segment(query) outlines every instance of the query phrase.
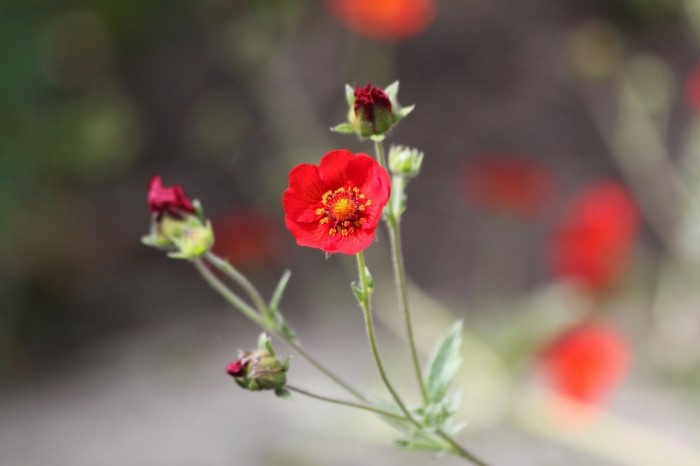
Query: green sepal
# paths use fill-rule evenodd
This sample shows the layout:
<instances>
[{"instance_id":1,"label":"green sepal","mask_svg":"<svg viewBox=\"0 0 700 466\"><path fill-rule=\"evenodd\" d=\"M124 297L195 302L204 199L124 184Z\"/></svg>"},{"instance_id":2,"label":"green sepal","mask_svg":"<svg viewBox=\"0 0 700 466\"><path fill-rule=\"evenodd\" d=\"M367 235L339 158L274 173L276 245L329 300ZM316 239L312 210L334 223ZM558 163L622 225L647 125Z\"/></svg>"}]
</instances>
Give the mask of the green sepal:
<instances>
[{"instance_id":1,"label":"green sepal","mask_svg":"<svg viewBox=\"0 0 700 466\"><path fill-rule=\"evenodd\" d=\"M342 123L330 128L331 131L343 134L353 134L355 131L354 127L349 123Z\"/></svg>"},{"instance_id":2,"label":"green sepal","mask_svg":"<svg viewBox=\"0 0 700 466\"><path fill-rule=\"evenodd\" d=\"M284 388L279 388L274 390L274 394L279 398L292 401L292 394L288 389Z\"/></svg>"},{"instance_id":3,"label":"green sepal","mask_svg":"<svg viewBox=\"0 0 700 466\"><path fill-rule=\"evenodd\" d=\"M399 89L399 82L400 81L396 80L385 88L384 91L386 93L390 100L393 106L397 106L397 97Z\"/></svg>"},{"instance_id":4,"label":"green sepal","mask_svg":"<svg viewBox=\"0 0 700 466\"><path fill-rule=\"evenodd\" d=\"M354 107L355 100L354 93L354 88L348 84L346 84L345 87L345 93L346 101L349 107Z\"/></svg>"},{"instance_id":5,"label":"green sepal","mask_svg":"<svg viewBox=\"0 0 700 466\"><path fill-rule=\"evenodd\" d=\"M415 104L414 104L407 107L403 107L397 111L397 115L398 119L402 119L409 115L415 108Z\"/></svg>"}]
</instances>

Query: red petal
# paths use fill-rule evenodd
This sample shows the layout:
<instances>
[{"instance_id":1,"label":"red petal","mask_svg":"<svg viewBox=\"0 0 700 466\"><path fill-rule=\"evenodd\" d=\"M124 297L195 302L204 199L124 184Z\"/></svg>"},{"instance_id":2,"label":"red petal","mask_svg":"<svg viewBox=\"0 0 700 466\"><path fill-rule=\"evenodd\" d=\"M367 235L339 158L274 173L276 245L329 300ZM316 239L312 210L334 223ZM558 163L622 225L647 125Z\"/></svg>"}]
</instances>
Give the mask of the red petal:
<instances>
[{"instance_id":1,"label":"red petal","mask_svg":"<svg viewBox=\"0 0 700 466\"><path fill-rule=\"evenodd\" d=\"M321 160L318 167L319 175L324 184L333 189L341 187L345 187L348 177L348 165L353 158L353 154L346 150L334 150L324 155Z\"/></svg>"}]
</instances>

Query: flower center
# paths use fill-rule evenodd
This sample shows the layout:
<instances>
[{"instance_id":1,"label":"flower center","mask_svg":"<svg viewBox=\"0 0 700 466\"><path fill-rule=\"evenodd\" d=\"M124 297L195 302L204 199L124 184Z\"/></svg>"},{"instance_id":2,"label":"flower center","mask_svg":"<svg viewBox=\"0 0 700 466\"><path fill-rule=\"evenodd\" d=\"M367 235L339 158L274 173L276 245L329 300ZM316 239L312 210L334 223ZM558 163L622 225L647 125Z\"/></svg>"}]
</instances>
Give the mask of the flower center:
<instances>
[{"instance_id":1,"label":"flower center","mask_svg":"<svg viewBox=\"0 0 700 466\"><path fill-rule=\"evenodd\" d=\"M356 229L366 222L366 207L371 205L372 201L366 198L364 194L356 187L341 188L332 191L330 190L324 193L321 200L323 207L317 208L315 213L320 217L319 224L329 224L328 234L331 236L338 234L345 236L355 233Z\"/></svg>"}]
</instances>

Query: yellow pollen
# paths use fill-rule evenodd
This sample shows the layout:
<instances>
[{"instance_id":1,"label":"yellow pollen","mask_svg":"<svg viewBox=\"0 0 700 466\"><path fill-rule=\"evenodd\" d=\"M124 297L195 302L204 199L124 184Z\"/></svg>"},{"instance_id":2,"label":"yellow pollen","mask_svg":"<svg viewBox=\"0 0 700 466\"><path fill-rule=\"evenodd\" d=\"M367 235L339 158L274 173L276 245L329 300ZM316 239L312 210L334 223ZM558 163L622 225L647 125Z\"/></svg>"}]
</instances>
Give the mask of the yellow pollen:
<instances>
[{"instance_id":1,"label":"yellow pollen","mask_svg":"<svg viewBox=\"0 0 700 466\"><path fill-rule=\"evenodd\" d=\"M334 236L337 232L335 228L330 228L328 233L329 235L330 236Z\"/></svg>"},{"instance_id":2,"label":"yellow pollen","mask_svg":"<svg viewBox=\"0 0 700 466\"><path fill-rule=\"evenodd\" d=\"M363 211L365 211L366 208L365 205L360 205L359 207L358 205L358 210Z\"/></svg>"},{"instance_id":3,"label":"yellow pollen","mask_svg":"<svg viewBox=\"0 0 700 466\"><path fill-rule=\"evenodd\" d=\"M329 217L325 217L320 220L320 224L325 224L329 222Z\"/></svg>"},{"instance_id":4,"label":"yellow pollen","mask_svg":"<svg viewBox=\"0 0 700 466\"><path fill-rule=\"evenodd\" d=\"M348 236L349 233L347 229L342 229L342 236Z\"/></svg>"},{"instance_id":5,"label":"yellow pollen","mask_svg":"<svg viewBox=\"0 0 700 466\"><path fill-rule=\"evenodd\" d=\"M342 198L337 200L331 209L333 214L336 219L343 221L351 217L354 215L356 208L355 204L349 199L345 198Z\"/></svg>"},{"instance_id":6,"label":"yellow pollen","mask_svg":"<svg viewBox=\"0 0 700 466\"><path fill-rule=\"evenodd\" d=\"M317 208L315 212L316 215L322 215L324 213L324 209L322 208Z\"/></svg>"},{"instance_id":7,"label":"yellow pollen","mask_svg":"<svg viewBox=\"0 0 700 466\"><path fill-rule=\"evenodd\" d=\"M370 206L372 202L371 199L369 199L365 202L365 206Z\"/></svg>"}]
</instances>

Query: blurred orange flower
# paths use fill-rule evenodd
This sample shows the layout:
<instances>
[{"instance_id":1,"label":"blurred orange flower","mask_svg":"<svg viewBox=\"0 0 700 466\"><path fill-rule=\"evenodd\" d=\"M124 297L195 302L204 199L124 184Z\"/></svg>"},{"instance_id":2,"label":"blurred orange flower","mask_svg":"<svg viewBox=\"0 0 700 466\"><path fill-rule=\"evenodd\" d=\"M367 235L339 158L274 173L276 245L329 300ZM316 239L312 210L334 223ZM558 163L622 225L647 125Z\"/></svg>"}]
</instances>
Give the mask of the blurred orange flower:
<instances>
[{"instance_id":1,"label":"blurred orange flower","mask_svg":"<svg viewBox=\"0 0 700 466\"><path fill-rule=\"evenodd\" d=\"M553 172L543 165L506 155L485 155L467 163L463 171L464 190L468 202L483 208L524 216L532 216L540 213L547 202L551 199L555 185L555 180Z\"/></svg>"},{"instance_id":2,"label":"blurred orange flower","mask_svg":"<svg viewBox=\"0 0 700 466\"><path fill-rule=\"evenodd\" d=\"M393 41L407 38L417 35L429 27L435 17L436 7L434 0L327 0L327 4L331 12L341 23L354 32L367 38L384 41Z\"/></svg>"},{"instance_id":3,"label":"blurred orange flower","mask_svg":"<svg viewBox=\"0 0 700 466\"><path fill-rule=\"evenodd\" d=\"M592 290L602 290L620 277L629 262L638 234L640 220L638 211L630 193L622 184L612 181L597 181L586 186L568 206L555 231L549 247L549 258L554 274L559 277L576 279Z\"/></svg>"},{"instance_id":4,"label":"blurred orange flower","mask_svg":"<svg viewBox=\"0 0 700 466\"><path fill-rule=\"evenodd\" d=\"M623 379L627 371L629 363L629 355L627 343L615 328L604 322L589 321L577 325L567 330L547 346L542 362L545 375L555 390L577 401L588 404L598 404L614 391Z\"/></svg>"},{"instance_id":5,"label":"blurred orange flower","mask_svg":"<svg viewBox=\"0 0 700 466\"><path fill-rule=\"evenodd\" d=\"M272 219L260 212L250 209L241 209L220 216L212 222L216 239L213 249L214 253L226 258L236 267L248 267L271 262L275 260L281 251L281 232Z\"/></svg>"}]
</instances>

